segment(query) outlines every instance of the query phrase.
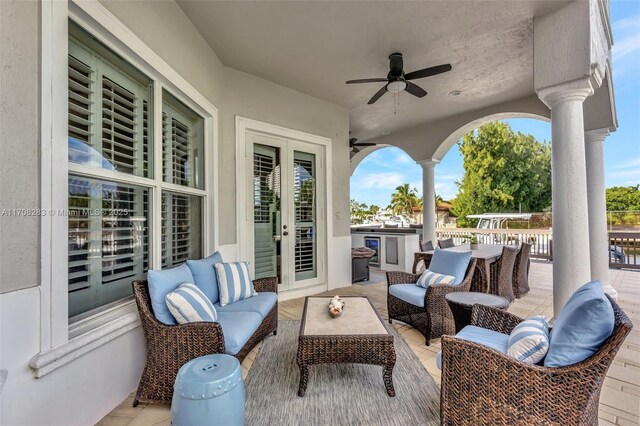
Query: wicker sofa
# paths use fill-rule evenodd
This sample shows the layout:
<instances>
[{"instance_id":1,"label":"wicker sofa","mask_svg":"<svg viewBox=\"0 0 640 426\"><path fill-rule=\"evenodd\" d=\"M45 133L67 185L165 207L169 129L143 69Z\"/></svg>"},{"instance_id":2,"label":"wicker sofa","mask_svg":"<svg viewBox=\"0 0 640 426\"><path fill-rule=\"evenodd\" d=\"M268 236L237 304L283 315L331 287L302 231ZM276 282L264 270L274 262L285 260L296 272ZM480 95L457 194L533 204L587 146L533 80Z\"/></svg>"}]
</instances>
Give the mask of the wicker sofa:
<instances>
[{"instance_id":1,"label":"wicker sofa","mask_svg":"<svg viewBox=\"0 0 640 426\"><path fill-rule=\"evenodd\" d=\"M389 322L395 319L411 325L424 335L426 346L430 345L430 339L439 337L445 334L455 334L455 325L453 316L445 298L448 293L469 291L476 266L476 260L472 259L467 268L464 280L458 285L435 284L428 287L424 296L424 306L417 306L401 299L388 292L391 285L415 285L421 275L402 272L387 272L387 303Z\"/></svg>"},{"instance_id":2,"label":"wicker sofa","mask_svg":"<svg viewBox=\"0 0 640 426\"><path fill-rule=\"evenodd\" d=\"M442 342L441 425L596 425L598 421L598 409L600 393L607 371L625 338L632 328L631 321L616 303L610 298L614 314L614 331L596 353L577 364L553 368L525 363L484 345L451 336L442 336ZM485 306L474 305L472 315L472 325L502 333L509 334L522 319L509 313Z\"/></svg>"},{"instance_id":3,"label":"wicker sofa","mask_svg":"<svg viewBox=\"0 0 640 426\"><path fill-rule=\"evenodd\" d=\"M177 325L167 325L157 320L154 315L149 294L147 281L134 281L133 291L139 312L147 349L147 356L144 369L133 404L134 408L139 402L162 403L171 403L174 381L180 367L189 360L208 354L230 352L225 344L225 337L223 326L218 322L199 322ZM275 304L247 340L236 353L230 353L242 362L254 346L271 333L277 334L278 306L276 297ZM276 277L253 280L253 286L258 293L277 293L278 283Z\"/></svg>"}]
</instances>

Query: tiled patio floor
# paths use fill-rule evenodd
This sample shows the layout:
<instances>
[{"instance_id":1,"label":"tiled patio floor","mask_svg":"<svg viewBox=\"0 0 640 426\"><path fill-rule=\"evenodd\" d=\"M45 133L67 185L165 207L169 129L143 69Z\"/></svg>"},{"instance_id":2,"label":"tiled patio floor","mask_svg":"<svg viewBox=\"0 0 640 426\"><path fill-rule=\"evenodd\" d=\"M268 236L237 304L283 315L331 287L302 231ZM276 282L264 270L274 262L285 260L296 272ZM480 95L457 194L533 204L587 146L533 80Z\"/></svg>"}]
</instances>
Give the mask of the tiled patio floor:
<instances>
[{"instance_id":1,"label":"tiled patio floor","mask_svg":"<svg viewBox=\"0 0 640 426\"><path fill-rule=\"evenodd\" d=\"M612 285L619 291L618 301L636 326L617 355L604 383L600 407L600 425L619 425L623 426L640 424L640 272L611 270ZM553 315L552 298L552 264L547 262L532 262L530 273L530 281L531 291L521 299L516 300L508 310L520 316L539 314ZM169 406L140 404L137 408L131 408L132 395L98 424L100 425L168 425L170 420ZM429 347L425 347L422 335L409 326L394 321L394 325L404 338L436 382L440 384L440 372L437 368L435 358L440 349L440 339L435 339ZM355 285L345 289L326 293L328 295L339 293L344 296L355 295L365 295L370 298L382 316L387 317L386 300L386 284L382 282L374 284ZM303 298L280 302L279 319L284 320L297 320L302 316ZM259 345L246 358L242 365L244 378L248 372L259 350ZM375 273L371 278L381 276Z\"/></svg>"}]
</instances>

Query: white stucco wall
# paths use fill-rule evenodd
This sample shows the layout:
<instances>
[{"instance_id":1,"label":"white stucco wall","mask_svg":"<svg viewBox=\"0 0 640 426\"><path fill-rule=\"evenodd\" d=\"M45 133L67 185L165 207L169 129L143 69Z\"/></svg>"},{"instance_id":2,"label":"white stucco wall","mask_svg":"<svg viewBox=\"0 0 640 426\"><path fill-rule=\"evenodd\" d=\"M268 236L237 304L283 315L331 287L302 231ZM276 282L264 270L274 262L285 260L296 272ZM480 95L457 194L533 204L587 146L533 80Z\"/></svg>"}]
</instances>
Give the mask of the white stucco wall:
<instances>
[{"instance_id":1,"label":"white stucco wall","mask_svg":"<svg viewBox=\"0 0 640 426\"><path fill-rule=\"evenodd\" d=\"M225 67L174 2L136 2L104 1L103 5L215 106L219 109L219 155L215 165L219 178L219 247L228 257L236 253L235 158L235 114L331 138L333 155L330 179L334 206L333 228L329 232L329 289L350 284L349 186L348 113L346 109L263 80ZM8 377L0 397L0 424L94 424L135 389L143 367L145 354L142 332L139 327L92 351L39 379L35 379L28 363L32 357L46 348L41 348L41 290L39 286L40 238L38 218L8 223L1 217L0 228L0 337L0 369L8 369ZM39 201L39 64L39 8L36 2L0 1L0 33L2 44L2 90L0 94L2 148L0 152L0 207L39 207Z\"/></svg>"}]
</instances>

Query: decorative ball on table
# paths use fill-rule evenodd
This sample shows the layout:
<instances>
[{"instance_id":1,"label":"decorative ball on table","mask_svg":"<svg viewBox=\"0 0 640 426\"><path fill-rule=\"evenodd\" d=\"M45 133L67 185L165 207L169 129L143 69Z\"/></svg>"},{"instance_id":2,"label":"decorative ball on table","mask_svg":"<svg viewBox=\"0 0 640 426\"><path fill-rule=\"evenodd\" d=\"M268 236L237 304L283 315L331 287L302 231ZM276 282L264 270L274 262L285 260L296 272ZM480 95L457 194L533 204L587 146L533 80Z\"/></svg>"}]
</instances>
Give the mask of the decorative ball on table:
<instances>
[{"instance_id":1,"label":"decorative ball on table","mask_svg":"<svg viewBox=\"0 0 640 426\"><path fill-rule=\"evenodd\" d=\"M329 312L332 317L335 318L339 317L342 313L345 303L340 297L341 296L337 295L330 300L329 307Z\"/></svg>"}]
</instances>

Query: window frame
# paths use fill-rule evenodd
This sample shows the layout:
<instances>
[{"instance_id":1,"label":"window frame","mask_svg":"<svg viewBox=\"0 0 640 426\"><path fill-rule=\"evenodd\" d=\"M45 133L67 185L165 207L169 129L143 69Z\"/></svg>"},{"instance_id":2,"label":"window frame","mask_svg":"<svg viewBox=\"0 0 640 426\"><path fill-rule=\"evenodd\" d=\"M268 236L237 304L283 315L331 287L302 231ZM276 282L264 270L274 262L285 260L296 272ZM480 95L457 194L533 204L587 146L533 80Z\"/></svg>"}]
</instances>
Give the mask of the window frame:
<instances>
[{"instance_id":1,"label":"window frame","mask_svg":"<svg viewBox=\"0 0 640 426\"><path fill-rule=\"evenodd\" d=\"M54 214L68 209L68 175L75 174L85 177L141 186L148 189L150 200L150 246L149 269L159 269L161 265L161 191L166 190L201 197L202 237L203 254L209 253L218 247L217 195L218 111L209 101L96 0L60 2L55 0L44 0L42 4L41 93L41 133L42 137L41 184L41 231L41 318L40 353L30 362L38 377L76 358L78 352L84 352L117 337L139 325L134 302L127 299L70 325L68 313L68 216ZM152 143L153 167L153 178L139 176L68 162L68 130L67 65L70 19L153 81L153 94L150 111L153 115ZM162 182L162 93L164 89L204 119L204 183L201 189ZM57 348L58 355L53 356L51 348ZM69 359L65 363L60 357Z\"/></svg>"}]
</instances>

